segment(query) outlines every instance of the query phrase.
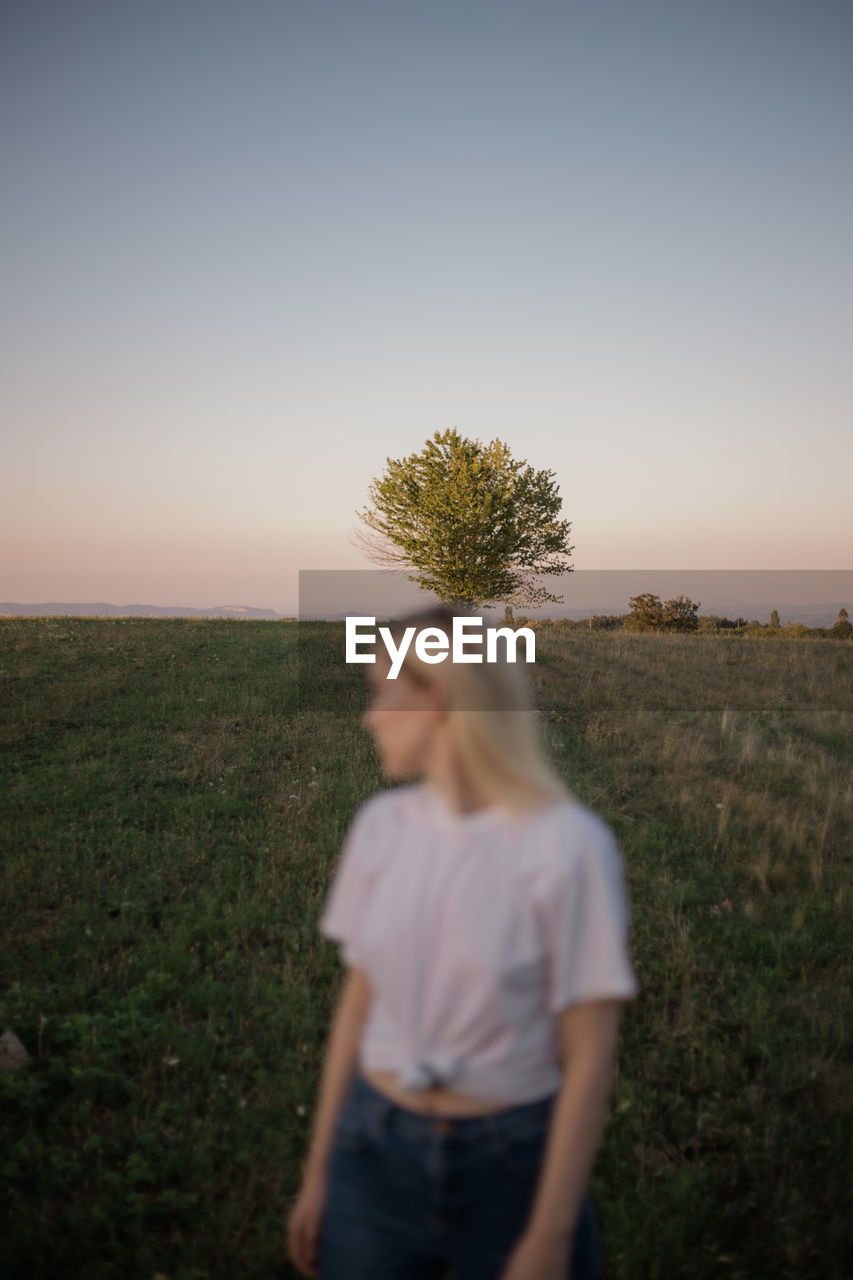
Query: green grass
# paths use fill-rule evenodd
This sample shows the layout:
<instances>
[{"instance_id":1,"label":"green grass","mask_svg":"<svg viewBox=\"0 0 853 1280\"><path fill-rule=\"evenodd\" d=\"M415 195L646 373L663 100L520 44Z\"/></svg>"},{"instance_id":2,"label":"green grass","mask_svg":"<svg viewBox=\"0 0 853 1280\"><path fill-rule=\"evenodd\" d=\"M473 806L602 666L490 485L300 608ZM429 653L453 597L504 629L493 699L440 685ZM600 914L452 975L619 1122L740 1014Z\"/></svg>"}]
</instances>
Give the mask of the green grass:
<instances>
[{"instance_id":1,"label":"green grass","mask_svg":"<svg viewBox=\"0 0 853 1280\"><path fill-rule=\"evenodd\" d=\"M0 1074L0 1269L9 1276L188 1280L298 1276L287 1260L282 1227L306 1151L328 1026L342 978L335 949L315 928L344 833L360 801L385 784L358 716L368 697L363 671L335 663L343 629L328 624L132 619L0 619L3 759L0 974L0 1029L13 1028L33 1057L22 1070ZM576 795L611 822L622 843L632 908L632 947L641 991L625 1017L612 1104L591 1187L610 1278L848 1277L852 1160L849 887L853 794L852 645L833 641L736 641L714 636L638 636L543 629L537 633L536 695L545 742Z\"/></svg>"}]
</instances>

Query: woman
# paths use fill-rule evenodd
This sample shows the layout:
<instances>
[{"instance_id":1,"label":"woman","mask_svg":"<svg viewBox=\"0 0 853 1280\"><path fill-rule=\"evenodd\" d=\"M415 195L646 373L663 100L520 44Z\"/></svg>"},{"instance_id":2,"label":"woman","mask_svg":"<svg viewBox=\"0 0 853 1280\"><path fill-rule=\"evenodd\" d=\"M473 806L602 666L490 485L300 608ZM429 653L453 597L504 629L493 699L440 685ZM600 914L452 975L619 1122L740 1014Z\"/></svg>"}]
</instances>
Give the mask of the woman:
<instances>
[{"instance_id":1,"label":"woman","mask_svg":"<svg viewBox=\"0 0 853 1280\"><path fill-rule=\"evenodd\" d=\"M623 1004L637 992L628 946L629 913L617 843L609 826L576 799L547 761L521 663L423 662L411 642L396 681L380 645L369 673L374 695L362 722L372 735L387 778L400 783L365 800L349 828L319 927L324 936L340 941L347 977L330 1033L311 1145L287 1227L289 1254L301 1273L327 1280L402 1280L406 1277L467 1280L587 1280L598 1275L596 1235L586 1185L603 1126ZM405 617L389 628L398 648L406 627L435 628L450 638L454 616L479 616L437 607Z\"/></svg>"}]
</instances>

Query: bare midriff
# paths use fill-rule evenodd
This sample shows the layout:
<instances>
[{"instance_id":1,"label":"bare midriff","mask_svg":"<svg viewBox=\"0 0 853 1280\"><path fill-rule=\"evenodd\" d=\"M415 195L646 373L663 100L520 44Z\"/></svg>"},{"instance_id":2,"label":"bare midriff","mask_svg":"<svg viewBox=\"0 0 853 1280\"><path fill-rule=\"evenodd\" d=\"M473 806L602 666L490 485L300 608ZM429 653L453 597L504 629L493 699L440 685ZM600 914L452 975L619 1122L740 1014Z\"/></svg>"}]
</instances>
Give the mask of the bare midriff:
<instances>
[{"instance_id":1,"label":"bare midriff","mask_svg":"<svg viewBox=\"0 0 853 1280\"><path fill-rule=\"evenodd\" d=\"M399 1088L394 1073L362 1068L361 1072L367 1081L381 1093L396 1104L421 1114L449 1117L467 1117L483 1115L503 1110L513 1105L511 1102L480 1099L446 1088L435 1086L415 1093Z\"/></svg>"}]
</instances>

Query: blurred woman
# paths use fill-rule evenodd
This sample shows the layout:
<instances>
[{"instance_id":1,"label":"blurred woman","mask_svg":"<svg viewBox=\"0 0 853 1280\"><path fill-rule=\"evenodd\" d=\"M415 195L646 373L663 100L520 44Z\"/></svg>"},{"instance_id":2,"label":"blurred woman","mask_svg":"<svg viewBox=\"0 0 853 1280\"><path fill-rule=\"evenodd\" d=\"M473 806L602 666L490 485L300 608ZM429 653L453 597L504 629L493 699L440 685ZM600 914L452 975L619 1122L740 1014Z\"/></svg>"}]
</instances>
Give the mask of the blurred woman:
<instances>
[{"instance_id":1,"label":"blurred woman","mask_svg":"<svg viewBox=\"0 0 853 1280\"><path fill-rule=\"evenodd\" d=\"M310 1148L287 1227L289 1255L302 1273L328 1280L401 1280L405 1277L465 1280L588 1280L598 1275L598 1240L586 1186L603 1127L624 1003L637 992L629 951L629 912L619 848L610 826L576 799L547 759L523 666L512 662L424 662L411 643L395 680L380 647L369 673L373 697L363 719L391 785L363 802L348 830L319 926L323 935L339 942L347 976L329 1036ZM437 606L397 621L390 629L398 648L406 628L452 637L453 618L480 616Z\"/></svg>"}]
</instances>

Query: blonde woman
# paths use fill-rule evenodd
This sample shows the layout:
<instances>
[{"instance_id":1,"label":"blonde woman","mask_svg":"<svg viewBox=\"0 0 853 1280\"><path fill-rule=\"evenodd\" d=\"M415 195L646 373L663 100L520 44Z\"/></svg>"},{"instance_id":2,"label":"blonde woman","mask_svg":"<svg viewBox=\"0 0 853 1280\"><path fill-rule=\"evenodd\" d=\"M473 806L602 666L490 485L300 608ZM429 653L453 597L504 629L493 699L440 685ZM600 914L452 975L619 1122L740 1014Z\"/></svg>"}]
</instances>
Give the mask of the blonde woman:
<instances>
[{"instance_id":1,"label":"blonde woman","mask_svg":"<svg viewBox=\"0 0 853 1280\"><path fill-rule=\"evenodd\" d=\"M329 1280L422 1280L587 1280L598 1275L598 1243L586 1185L603 1127L623 1006L637 991L628 945L629 912L618 845L608 824L576 799L546 759L522 662L423 662L411 642L396 680L380 643L368 672L374 694L362 723L371 733L390 787L365 800L350 825L319 926L323 935L340 943L347 978L330 1032L304 1180L287 1222L289 1256L303 1274ZM436 606L395 622L390 629L398 646L407 626L452 635L453 618L481 616Z\"/></svg>"}]
</instances>

